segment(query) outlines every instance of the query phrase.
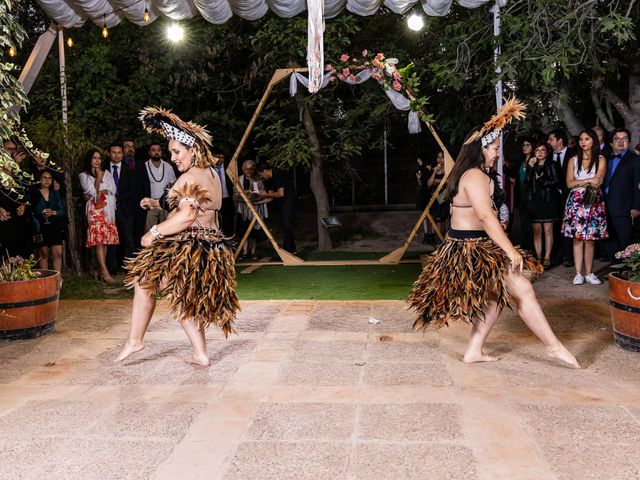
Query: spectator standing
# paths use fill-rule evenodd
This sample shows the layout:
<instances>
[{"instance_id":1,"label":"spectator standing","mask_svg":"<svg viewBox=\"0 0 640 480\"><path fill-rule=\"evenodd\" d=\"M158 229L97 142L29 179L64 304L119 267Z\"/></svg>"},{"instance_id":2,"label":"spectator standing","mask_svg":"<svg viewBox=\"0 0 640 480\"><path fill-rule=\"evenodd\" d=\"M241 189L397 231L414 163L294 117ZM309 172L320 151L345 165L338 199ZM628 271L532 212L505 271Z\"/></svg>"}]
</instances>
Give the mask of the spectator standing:
<instances>
[{"instance_id":1,"label":"spectator standing","mask_svg":"<svg viewBox=\"0 0 640 480\"><path fill-rule=\"evenodd\" d=\"M615 253L624 249L632 243L632 223L640 214L640 192L638 188L640 181L640 158L634 153L629 150L631 134L627 128L617 128L611 134L611 145L613 156L607 163L607 169L603 184L603 188L607 210L607 222L609 230L609 239L605 244L605 251L609 262L615 262Z\"/></svg>"},{"instance_id":2,"label":"spectator standing","mask_svg":"<svg viewBox=\"0 0 640 480\"><path fill-rule=\"evenodd\" d=\"M542 261L544 267L549 267L551 263L551 254L554 242L553 225L559 221L560 215L559 209L560 205L560 196L559 185L561 180L558 164L549 158L550 147L545 143L538 143L534 149L534 157L529 162L527 171L528 211L528 216L532 224L534 248L537 258ZM542 235L544 230L544 256Z\"/></svg>"},{"instance_id":3,"label":"spectator standing","mask_svg":"<svg viewBox=\"0 0 640 480\"><path fill-rule=\"evenodd\" d=\"M242 170L243 174L239 177L238 181L247 197L251 200L260 217L264 219L268 218L268 211L267 204L271 199L260 199L260 194L265 192L264 185L256 171L256 163L252 160L246 160L242 166ZM257 243L266 237L260 225L257 221L253 227L245 244L239 258L245 260L249 255L252 260L257 260ZM243 236L247 230L253 218L252 212L236 191L236 195L238 204L239 228L239 237Z\"/></svg>"},{"instance_id":4,"label":"spectator standing","mask_svg":"<svg viewBox=\"0 0 640 480\"><path fill-rule=\"evenodd\" d=\"M430 190L427 184L428 179L430 178L433 167L426 159L426 155L421 154L416 159L417 166L416 179L418 188L416 200L416 209L423 213L429 201L429 192ZM426 244L431 241L435 241L435 235L431 223L426 219L422 221L423 233L423 244Z\"/></svg>"},{"instance_id":5,"label":"spectator standing","mask_svg":"<svg viewBox=\"0 0 640 480\"><path fill-rule=\"evenodd\" d=\"M579 149L578 154L569 160L570 164L567 173L566 183L570 191L566 204L562 228L563 236L573 239L573 255L575 264L576 274L573 280L573 285L579 285L585 282L592 284L600 284L601 282L592 270L595 248L595 241L607 238L608 235L604 200L600 187L603 183L606 170L606 158L601 154L596 133L592 130L583 130L579 136Z\"/></svg>"},{"instance_id":6,"label":"spectator standing","mask_svg":"<svg viewBox=\"0 0 640 480\"><path fill-rule=\"evenodd\" d=\"M515 204L514 213L518 216L517 223L514 217L514 223L518 224L519 244L523 249L533 251L532 230L528 215L527 206L528 200L527 177L527 170L529 161L533 156L533 149L535 142L534 138L526 137L522 141L522 157L520 162L516 165L515 192L514 191Z\"/></svg>"},{"instance_id":7,"label":"spectator standing","mask_svg":"<svg viewBox=\"0 0 640 480\"><path fill-rule=\"evenodd\" d=\"M39 226L39 231L35 238L35 245L39 254L38 269L48 269L49 257L51 255L54 270L61 272L62 264L63 242L65 235L66 209L60 191L53 188L53 174L45 169L39 171L39 187L31 194L34 216Z\"/></svg>"},{"instance_id":8,"label":"spectator standing","mask_svg":"<svg viewBox=\"0 0 640 480\"><path fill-rule=\"evenodd\" d=\"M275 200L274 205L280 207L281 211L283 234L283 248L287 251L293 254L297 254L296 244L294 238L294 229L297 210L296 205L296 197L293 182L290 175L286 172L276 170L265 164L261 164L258 169L259 175L265 183L266 192L260 194L261 198L271 198Z\"/></svg>"},{"instance_id":9,"label":"spectator standing","mask_svg":"<svg viewBox=\"0 0 640 480\"><path fill-rule=\"evenodd\" d=\"M115 271L123 266L125 259L133 257L135 246L134 226L136 213L139 208L138 187L134 172L122 164L123 154L121 144L110 144L108 151L108 161L105 169L110 172L116 187L116 206L115 215L119 241L119 248L116 256L111 248L108 260L110 271Z\"/></svg>"},{"instance_id":10,"label":"spectator standing","mask_svg":"<svg viewBox=\"0 0 640 480\"><path fill-rule=\"evenodd\" d=\"M126 167L132 172L136 172L137 166L137 161L135 157L136 149L135 142L131 139L124 139L122 142L122 153L123 157L122 160L122 164Z\"/></svg>"},{"instance_id":11,"label":"spectator standing","mask_svg":"<svg viewBox=\"0 0 640 480\"><path fill-rule=\"evenodd\" d=\"M576 151L568 148L568 139L566 131L560 128L558 128L549 132L547 140L553 151L553 160L559 166L560 174L560 180L558 185L561 195L562 206L566 203L569 191L566 185L566 175L568 164L568 160L576 154ZM555 225L553 233L554 237L558 239L554 257L557 263L562 263L566 266L573 266L573 247L572 240L562 236L560 230L561 226L558 221Z\"/></svg>"},{"instance_id":12,"label":"spectator standing","mask_svg":"<svg viewBox=\"0 0 640 480\"><path fill-rule=\"evenodd\" d=\"M118 232L115 221L116 213L116 184L110 171L102 169L102 159L99 151L94 149L86 153L84 160L83 171L80 175L80 182L86 201L86 213L88 224L86 247L90 248L95 247L96 259L100 278L108 283L116 283L110 275L106 265L107 245L117 245L119 241Z\"/></svg>"},{"instance_id":13,"label":"spectator standing","mask_svg":"<svg viewBox=\"0 0 640 480\"><path fill-rule=\"evenodd\" d=\"M596 133L598 141L600 153L607 159L611 156L611 145L607 142L608 136L607 132L600 126L595 126L592 130Z\"/></svg>"},{"instance_id":14,"label":"spectator standing","mask_svg":"<svg viewBox=\"0 0 640 480\"><path fill-rule=\"evenodd\" d=\"M177 177L173 165L162 159L162 146L158 143L151 143L148 151L149 159L144 163L139 175L139 179L141 182L142 197L157 200L161 198L166 189L175 183ZM152 226L160 223L166 220L168 212L162 208L150 207L146 212L145 224L144 231L147 232Z\"/></svg>"},{"instance_id":15,"label":"spectator standing","mask_svg":"<svg viewBox=\"0 0 640 480\"><path fill-rule=\"evenodd\" d=\"M227 176L226 172L225 155L221 153L217 153L213 155L218 159L214 167L220 179L222 190L222 206L220 212L221 228L226 237L231 237L234 233L234 218L235 214L234 209L233 195L234 188L233 181Z\"/></svg>"},{"instance_id":16,"label":"spectator standing","mask_svg":"<svg viewBox=\"0 0 640 480\"><path fill-rule=\"evenodd\" d=\"M430 208L430 213L434 220L438 225L440 232L444 234L446 231L446 224L450 214L450 203L447 197L445 184ZM427 181L427 186L429 190L428 198L431 197L439 185L443 182L445 174L444 167L444 153L440 151L436 157L436 162L433 168L430 176ZM434 236L434 241L437 239Z\"/></svg>"}]
</instances>

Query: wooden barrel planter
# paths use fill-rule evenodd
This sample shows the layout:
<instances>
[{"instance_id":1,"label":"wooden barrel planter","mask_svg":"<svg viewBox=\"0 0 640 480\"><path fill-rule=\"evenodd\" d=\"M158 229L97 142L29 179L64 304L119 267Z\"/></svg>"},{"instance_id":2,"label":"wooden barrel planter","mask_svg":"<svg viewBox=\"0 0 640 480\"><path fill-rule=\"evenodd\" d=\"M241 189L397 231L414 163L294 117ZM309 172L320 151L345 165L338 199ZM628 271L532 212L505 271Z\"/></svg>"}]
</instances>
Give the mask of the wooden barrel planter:
<instances>
[{"instance_id":1,"label":"wooden barrel planter","mask_svg":"<svg viewBox=\"0 0 640 480\"><path fill-rule=\"evenodd\" d=\"M640 352L640 283L635 282L631 282L625 279L621 273L611 273L608 278L609 285L610 309L613 326L614 338L615 344L629 351Z\"/></svg>"},{"instance_id":2,"label":"wooden barrel planter","mask_svg":"<svg viewBox=\"0 0 640 480\"><path fill-rule=\"evenodd\" d=\"M58 301L60 286L60 273L52 270L37 270L42 273L38 278L30 280L0 283L0 341L23 339L36 337L53 333L58 310Z\"/></svg>"}]
</instances>

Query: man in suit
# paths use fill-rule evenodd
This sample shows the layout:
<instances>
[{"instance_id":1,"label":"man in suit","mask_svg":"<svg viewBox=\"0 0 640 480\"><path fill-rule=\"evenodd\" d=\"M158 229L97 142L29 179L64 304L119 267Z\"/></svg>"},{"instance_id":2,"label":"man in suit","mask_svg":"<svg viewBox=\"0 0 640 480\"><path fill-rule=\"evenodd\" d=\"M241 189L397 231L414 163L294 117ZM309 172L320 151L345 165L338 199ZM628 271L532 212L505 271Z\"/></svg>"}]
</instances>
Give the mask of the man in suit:
<instances>
[{"instance_id":1,"label":"man in suit","mask_svg":"<svg viewBox=\"0 0 640 480\"><path fill-rule=\"evenodd\" d=\"M605 251L609 262L616 262L615 253L624 249L632 243L632 228L633 222L640 214L640 192L638 188L640 181L640 157L630 150L631 132L625 128L617 128L611 134L611 142L612 156L607 163L607 170L602 188L605 196L605 202L607 214L609 237L605 245Z\"/></svg>"},{"instance_id":2,"label":"man in suit","mask_svg":"<svg viewBox=\"0 0 640 480\"><path fill-rule=\"evenodd\" d=\"M108 159L105 169L110 171L116 185L116 222L120 243L117 253L117 260L112 251L108 253L107 261L110 271L123 267L124 259L133 256L135 247L134 230L134 224L136 212L139 207L139 191L135 172L131 170L122 163L123 157L123 151L120 144L114 143L109 146L107 154Z\"/></svg>"},{"instance_id":3,"label":"man in suit","mask_svg":"<svg viewBox=\"0 0 640 480\"><path fill-rule=\"evenodd\" d=\"M551 147L553 151L552 160L558 165L561 172L561 179L560 186L561 200L560 211L563 212L567 197L569 193L566 183L567 169L571 159L576 153L576 151L567 147L568 141L567 133L564 129L558 128L549 132L547 142ZM554 226L554 249L553 257L555 265L562 263L569 267L573 266L573 243L572 239L561 235L561 222L557 222Z\"/></svg>"},{"instance_id":4,"label":"man in suit","mask_svg":"<svg viewBox=\"0 0 640 480\"><path fill-rule=\"evenodd\" d=\"M213 156L219 159L214 167L220 179L222 188L222 204L220 212L221 229L226 236L233 236L234 232L234 220L235 212L233 198L233 181L227 176L226 171L228 164L225 164L225 155L222 153L214 153Z\"/></svg>"},{"instance_id":5,"label":"man in suit","mask_svg":"<svg viewBox=\"0 0 640 480\"><path fill-rule=\"evenodd\" d=\"M158 143L151 143L148 150L149 159L145 163L140 162L142 165L138 172L138 179L140 183L140 188L143 199L149 199L159 200L162 196L166 189L176 181L177 177L176 171L174 165L162 159L162 146ZM162 208L149 207L146 211L145 224L144 231L146 232L153 226L166 220L168 212Z\"/></svg>"}]
</instances>

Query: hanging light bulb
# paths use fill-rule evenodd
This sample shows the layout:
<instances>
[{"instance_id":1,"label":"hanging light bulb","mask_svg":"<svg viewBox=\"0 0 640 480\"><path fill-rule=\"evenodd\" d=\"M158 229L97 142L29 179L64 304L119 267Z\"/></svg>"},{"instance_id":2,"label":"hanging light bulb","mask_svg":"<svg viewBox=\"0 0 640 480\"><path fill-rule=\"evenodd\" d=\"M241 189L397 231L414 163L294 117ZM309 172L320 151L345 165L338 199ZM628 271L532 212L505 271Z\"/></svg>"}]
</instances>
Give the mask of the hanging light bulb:
<instances>
[{"instance_id":1,"label":"hanging light bulb","mask_svg":"<svg viewBox=\"0 0 640 480\"><path fill-rule=\"evenodd\" d=\"M9 56L11 57L15 57L16 55L16 49L15 51L14 47L10 47L8 51Z\"/></svg>"},{"instance_id":2,"label":"hanging light bulb","mask_svg":"<svg viewBox=\"0 0 640 480\"><path fill-rule=\"evenodd\" d=\"M422 16L414 13L415 14L410 15L407 21L408 27L412 30L417 31L421 30L424 26L424 21Z\"/></svg>"},{"instance_id":3,"label":"hanging light bulb","mask_svg":"<svg viewBox=\"0 0 640 480\"><path fill-rule=\"evenodd\" d=\"M70 37L68 37L66 42L68 47L70 48L73 47L74 43L72 38Z\"/></svg>"},{"instance_id":4,"label":"hanging light bulb","mask_svg":"<svg viewBox=\"0 0 640 480\"><path fill-rule=\"evenodd\" d=\"M106 39L107 39L109 34L108 31L106 23L106 17L103 17L103 23L102 36Z\"/></svg>"},{"instance_id":5,"label":"hanging light bulb","mask_svg":"<svg viewBox=\"0 0 640 480\"><path fill-rule=\"evenodd\" d=\"M145 8L143 18L145 23L149 23L150 21L150 17L147 6L145 4Z\"/></svg>"}]
</instances>

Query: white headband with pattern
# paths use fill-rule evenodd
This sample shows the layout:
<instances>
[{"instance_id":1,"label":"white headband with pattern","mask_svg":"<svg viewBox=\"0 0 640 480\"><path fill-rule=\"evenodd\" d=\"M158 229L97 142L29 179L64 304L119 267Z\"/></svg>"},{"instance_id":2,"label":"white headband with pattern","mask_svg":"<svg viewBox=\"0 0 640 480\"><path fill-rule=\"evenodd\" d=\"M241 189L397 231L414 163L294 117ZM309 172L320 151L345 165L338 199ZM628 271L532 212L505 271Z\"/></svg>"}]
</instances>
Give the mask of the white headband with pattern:
<instances>
[{"instance_id":1,"label":"white headband with pattern","mask_svg":"<svg viewBox=\"0 0 640 480\"><path fill-rule=\"evenodd\" d=\"M161 124L167 138L176 140L180 142L189 147L192 147L196 141L195 137L180 129L166 122L162 121L161 120Z\"/></svg>"}]
</instances>

